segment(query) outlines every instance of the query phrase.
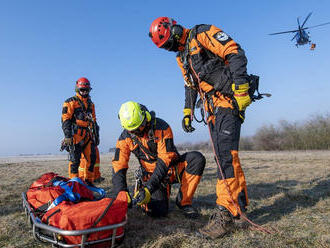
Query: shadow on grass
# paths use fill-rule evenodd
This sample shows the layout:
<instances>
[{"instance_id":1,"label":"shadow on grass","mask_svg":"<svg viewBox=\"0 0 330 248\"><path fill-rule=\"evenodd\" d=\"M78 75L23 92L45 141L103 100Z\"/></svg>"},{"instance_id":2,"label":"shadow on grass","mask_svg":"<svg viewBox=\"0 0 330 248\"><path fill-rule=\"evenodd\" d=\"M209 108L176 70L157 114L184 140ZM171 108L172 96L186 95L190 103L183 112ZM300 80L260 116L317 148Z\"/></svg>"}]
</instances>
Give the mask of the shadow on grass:
<instances>
[{"instance_id":1,"label":"shadow on grass","mask_svg":"<svg viewBox=\"0 0 330 248\"><path fill-rule=\"evenodd\" d=\"M313 206L322 199L330 196L330 180L329 179L325 180L322 180L316 183L312 188L299 190L291 189L287 188L287 186L293 186L299 183L295 181L279 181L274 183L268 184L261 184L249 185L248 188L250 192L250 199L258 199L262 198L258 194L258 192L262 188L268 189L268 193L264 194L264 199L269 198L275 195L280 193L284 193L283 196L276 200L271 204L262 206L248 213L251 219L261 224L267 223L267 222L281 219L284 216L289 214L293 212L298 208L309 208Z\"/></svg>"},{"instance_id":2,"label":"shadow on grass","mask_svg":"<svg viewBox=\"0 0 330 248\"><path fill-rule=\"evenodd\" d=\"M282 193L282 196L274 201L268 201L273 203L259 207L257 203L256 209L248 212L248 216L254 221L260 224L264 224L270 221L278 220L287 215L293 212L298 208L309 208L313 206L322 199L330 196L330 179L325 180L321 180L317 182L314 179L313 186L309 189L304 189L298 190L293 187L302 184L298 181L292 180L283 181L285 180L278 181L274 183L264 183L248 185L249 200L263 200L268 199ZM205 208L206 209L211 209L215 207L216 195L217 194L214 193L202 196L199 196L194 199L196 206Z\"/></svg>"}]
</instances>

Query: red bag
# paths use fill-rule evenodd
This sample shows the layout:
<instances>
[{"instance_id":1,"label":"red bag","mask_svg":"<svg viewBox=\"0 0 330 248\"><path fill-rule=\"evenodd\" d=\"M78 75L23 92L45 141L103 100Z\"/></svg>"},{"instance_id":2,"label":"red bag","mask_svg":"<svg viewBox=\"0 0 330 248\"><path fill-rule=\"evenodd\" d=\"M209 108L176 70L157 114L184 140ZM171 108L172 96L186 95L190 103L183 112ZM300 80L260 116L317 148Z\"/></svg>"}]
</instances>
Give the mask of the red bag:
<instances>
[{"instance_id":1,"label":"red bag","mask_svg":"<svg viewBox=\"0 0 330 248\"><path fill-rule=\"evenodd\" d=\"M53 181L58 180L66 182L70 180L67 178L61 177L56 174L51 172L44 174L37 180L32 184L26 194L28 203L35 209L33 210L39 210L43 211L47 209L47 207L44 209L40 209L40 208L44 206L50 205L54 200L66 191L60 186L53 186ZM93 192L84 186L76 182L68 182L68 186L73 187L71 192L79 193L80 198L84 199L93 200L94 198Z\"/></svg>"},{"instance_id":2,"label":"red bag","mask_svg":"<svg viewBox=\"0 0 330 248\"><path fill-rule=\"evenodd\" d=\"M94 227L99 227L116 224L124 222L127 211L127 192L121 191L101 220L95 225L94 224L105 211L112 200L111 198L107 198L97 201L80 202L75 204L71 204L68 202L64 202L55 207L50 210L43 216L42 221L47 224L64 230L82 230ZM105 230L107 231L96 232L89 235L87 241L91 241L103 239L110 237L112 234L113 230ZM68 244L77 244L81 243L81 236L62 236ZM124 226L117 229L116 235L120 235L124 233Z\"/></svg>"},{"instance_id":3,"label":"red bag","mask_svg":"<svg viewBox=\"0 0 330 248\"><path fill-rule=\"evenodd\" d=\"M55 173L51 172L50 172L42 175L41 177L31 184L30 189L33 188L47 186L47 185L52 183L50 182L55 179L59 179L63 181L67 181L70 179L63 177L62 177Z\"/></svg>"}]
</instances>

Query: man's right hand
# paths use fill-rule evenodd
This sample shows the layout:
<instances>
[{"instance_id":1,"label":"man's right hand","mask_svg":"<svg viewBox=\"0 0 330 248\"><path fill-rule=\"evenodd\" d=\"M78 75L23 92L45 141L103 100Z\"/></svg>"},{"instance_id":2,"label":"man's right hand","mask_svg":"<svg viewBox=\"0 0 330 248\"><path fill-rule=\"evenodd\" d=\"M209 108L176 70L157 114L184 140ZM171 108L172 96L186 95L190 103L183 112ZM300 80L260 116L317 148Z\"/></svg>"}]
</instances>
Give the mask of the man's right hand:
<instances>
[{"instance_id":1,"label":"man's right hand","mask_svg":"<svg viewBox=\"0 0 330 248\"><path fill-rule=\"evenodd\" d=\"M141 189L135 193L133 198L134 198L133 200L137 202L135 203L139 206L141 206L141 205L149 203L151 198L151 194L148 188L146 187L145 187Z\"/></svg>"},{"instance_id":2,"label":"man's right hand","mask_svg":"<svg viewBox=\"0 0 330 248\"><path fill-rule=\"evenodd\" d=\"M185 132L190 133L188 132L192 132L196 129L195 128L191 126L191 109L187 108L186 107L183 111L184 115L182 122L182 127Z\"/></svg>"},{"instance_id":3,"label":"man's right hand","mask_svg":"<svg viewBox=\"0 0 330 248\"><path fill-rule=\"evenodd\" d=\"M70 138L64 138L64 142L63 143L67 146L71 146L73 143L73 138L72 137Z\"/></svg>"}]
</instances>

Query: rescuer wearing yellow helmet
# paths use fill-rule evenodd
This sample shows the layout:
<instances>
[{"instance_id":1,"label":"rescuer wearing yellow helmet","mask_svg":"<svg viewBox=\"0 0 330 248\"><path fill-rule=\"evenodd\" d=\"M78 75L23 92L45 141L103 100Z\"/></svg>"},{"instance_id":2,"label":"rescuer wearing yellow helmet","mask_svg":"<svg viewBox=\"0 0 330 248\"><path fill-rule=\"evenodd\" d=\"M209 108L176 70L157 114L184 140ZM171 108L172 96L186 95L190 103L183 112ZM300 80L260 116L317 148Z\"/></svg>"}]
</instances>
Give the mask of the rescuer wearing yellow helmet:
<instances>
[{"instance_id":1,"label":"rescuer wearing yellow helmet","mask_svg":"<svg viewBox=\"0 0 330 248\"><path fill-rule=\"evenodd\" d=\"M133 153L139 161L142 174L142 186L136 190L133 200L140 206L144 207L145 211L152 216L163 216L167 215L169 206L169 199L171 184L180 183L180 188L176 200L176 204L186 217L191 218L199 217L196 209L192 207L192 202L193 196L202 176L205 165L205 158L201 153L196 151L179 154L173 142L173 134L169 125L163 120L155 116L154 112L150 111L143 105L132 101L128 101L121 105L118 116L123 130L117 142L116 147L115 154L112 161L113 171L113 176L112 180L115 193L123 190L127 191L130 203L132 202L127 185L126 178L130 154Z\"/></svg>"}]
</instances>

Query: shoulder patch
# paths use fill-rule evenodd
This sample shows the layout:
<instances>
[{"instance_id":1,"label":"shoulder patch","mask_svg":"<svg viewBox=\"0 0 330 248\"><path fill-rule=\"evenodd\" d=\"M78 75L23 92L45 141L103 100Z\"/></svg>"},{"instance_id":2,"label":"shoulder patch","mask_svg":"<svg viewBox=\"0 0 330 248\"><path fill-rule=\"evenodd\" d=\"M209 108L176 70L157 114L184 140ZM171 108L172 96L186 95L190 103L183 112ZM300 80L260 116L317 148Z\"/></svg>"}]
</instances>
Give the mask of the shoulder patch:
<instances>
[{"instance_id":1,"label":"shoulder patch","mask_svg":"<svg viewBox=\"0 0 330 248\"><path fill-rule=\"evenodd\" d=\"M214 38L223 45L227 44L228 42L232 40L230 36L228 36L225 32L221 31L217 32L217 33L213 35L213 39Z\"/></svg>"}]
</instances>

